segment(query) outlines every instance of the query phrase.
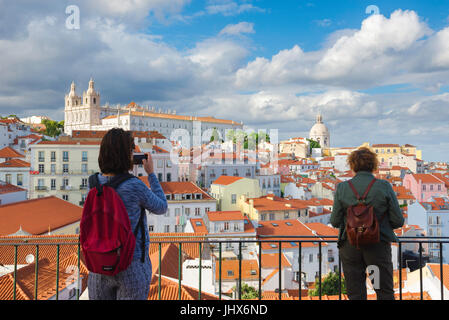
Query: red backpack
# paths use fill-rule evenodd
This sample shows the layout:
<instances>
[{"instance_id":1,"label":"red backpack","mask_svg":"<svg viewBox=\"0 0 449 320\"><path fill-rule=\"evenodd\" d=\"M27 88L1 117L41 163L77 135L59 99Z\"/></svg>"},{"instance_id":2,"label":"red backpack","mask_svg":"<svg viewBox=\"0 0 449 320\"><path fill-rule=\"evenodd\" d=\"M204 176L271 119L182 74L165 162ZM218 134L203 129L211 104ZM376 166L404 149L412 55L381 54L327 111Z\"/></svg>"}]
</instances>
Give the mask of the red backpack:
<instances>
[{"instance_id":1,"label":"red backpack","mask_svg":"<svg viewBox=\"0 0 449 320\"><path fill-rule=\"evenodd\" d=\"M143 209L138 223L134 232L131 228L129 217L127 211L121 198L115 190L120 184L134 176L130 174L122 174L114 176L108 183L101 185L98 180L98 173L89 177L89 183L91 188L89 192L83 208L82 218L80 224L80 241L86 265L89 271L96 273L112 276L126 269L131 263L136 243L136 237L140 227L143 235L145 231L143 220L145 210ZM142 241L142 263L144 260L144 250L145 246L144 241Z\"/></svg>"}]
</instances>

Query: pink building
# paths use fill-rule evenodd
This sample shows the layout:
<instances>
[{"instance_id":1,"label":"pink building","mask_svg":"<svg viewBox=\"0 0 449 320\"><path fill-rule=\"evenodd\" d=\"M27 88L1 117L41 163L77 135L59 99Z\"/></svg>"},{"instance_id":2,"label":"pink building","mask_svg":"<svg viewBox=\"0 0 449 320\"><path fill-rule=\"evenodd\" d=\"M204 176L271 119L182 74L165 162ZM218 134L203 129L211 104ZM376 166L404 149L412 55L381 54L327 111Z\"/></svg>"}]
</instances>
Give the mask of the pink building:
<instances>
[{"instance_id":1,"label":"pink building","mask_svg":"<svg viewBox=\"0 0 449 320\"><path fill-rule=\"evenodd\" d=\"M432 196L447 196L447 189L444 182L435 176L431 174L406 174L403 180L403 186L411 191L414 197L420 202L424 201L428 201Z\"/></svg>"}]
</instances>

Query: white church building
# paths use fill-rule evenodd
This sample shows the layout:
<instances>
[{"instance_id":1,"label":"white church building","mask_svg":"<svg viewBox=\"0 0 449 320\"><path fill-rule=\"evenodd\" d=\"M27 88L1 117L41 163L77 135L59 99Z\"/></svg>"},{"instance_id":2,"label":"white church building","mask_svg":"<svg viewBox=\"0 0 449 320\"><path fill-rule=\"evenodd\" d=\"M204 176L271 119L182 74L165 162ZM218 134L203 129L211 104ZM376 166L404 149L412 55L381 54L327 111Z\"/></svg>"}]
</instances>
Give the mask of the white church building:
<instances>
[{"instance_id":1,"label":"white church building","mask_svg":"<svg viewBox=\"0 0 449 320\"><path fill-rule=\"evenodd\" d=\"M83 92L82 97L77 95L75 83L72 81L70 91L65 97L65 121L64 130L66 134L71 135L73 130L108 130L115 127L119 127L125 130L138 131L157 131L171 140L178 140L178 135L170 139L172 132L177 129L184 129L189 133L191 140L194 134L198 137L211 137L214 127L220 134L223 140L225 140L226 135L226 130L233 129L243 129L243 123L230 120L219 119L212 117L204 117L177 115L175 110L170 110L164 111L161 109L156 110L154 107L142 107L133 102L125 106L117 105L113 106L107 105L101 106L100 101L100 93L95 90L93 78L89 82L88 90ZM196 140L197 144L201 144L201 141Z\"/></svg>"}]
</instances>

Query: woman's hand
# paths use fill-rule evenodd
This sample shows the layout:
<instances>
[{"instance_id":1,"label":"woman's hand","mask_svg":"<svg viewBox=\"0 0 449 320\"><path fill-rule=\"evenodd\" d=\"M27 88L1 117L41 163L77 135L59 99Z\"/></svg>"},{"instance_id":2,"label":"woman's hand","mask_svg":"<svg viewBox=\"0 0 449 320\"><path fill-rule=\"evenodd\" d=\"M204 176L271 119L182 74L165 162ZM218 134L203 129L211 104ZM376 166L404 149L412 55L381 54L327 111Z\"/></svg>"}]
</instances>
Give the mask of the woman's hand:
<instances>
[{"instance_id":1,"label":"woman's hand","mask_svg":"<svg viewBox=\"0 0 449 320\"><path fill-rule=\"evenodd\" d=\"M142 160L144 169L148 175L154 172L153 165L153 161L152 157L150 153L146 153L147 157L147 159L144 159Z\"/></svg>"}]
</instances>

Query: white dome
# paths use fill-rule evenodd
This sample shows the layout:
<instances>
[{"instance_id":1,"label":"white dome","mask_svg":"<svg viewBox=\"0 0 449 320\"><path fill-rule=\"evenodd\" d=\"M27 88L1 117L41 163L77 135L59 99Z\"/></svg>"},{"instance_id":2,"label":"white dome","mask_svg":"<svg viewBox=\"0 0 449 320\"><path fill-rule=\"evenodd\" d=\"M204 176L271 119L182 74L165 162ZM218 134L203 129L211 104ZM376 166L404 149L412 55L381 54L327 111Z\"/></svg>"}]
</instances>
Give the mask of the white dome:
<instances>
[{"instance_id":1,"label":"white dome","mask_svg":"<svg viewBox=\"0 0 449 320\"><path fill-rule=\"evenodd\" d=\"M311 128L310 132L310 136L324 136L329 135L329 132L327 127L322 123L317 123Z\"/></svg>"}]
</instances>

